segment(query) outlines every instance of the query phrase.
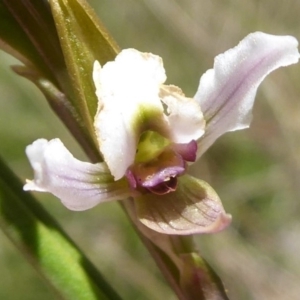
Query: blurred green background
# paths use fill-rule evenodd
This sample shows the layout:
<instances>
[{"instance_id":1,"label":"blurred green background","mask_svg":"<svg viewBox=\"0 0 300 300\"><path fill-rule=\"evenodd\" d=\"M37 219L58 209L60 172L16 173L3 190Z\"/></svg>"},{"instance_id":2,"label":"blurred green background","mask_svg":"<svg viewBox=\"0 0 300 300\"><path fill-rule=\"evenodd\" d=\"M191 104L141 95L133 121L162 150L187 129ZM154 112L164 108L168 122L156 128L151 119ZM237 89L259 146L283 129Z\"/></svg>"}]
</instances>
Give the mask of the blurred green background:
<instances>
[{"instance_id":1,"label":"blurred green background","mask_svg":"<svg viewBox=\"0 0 300 300\"><path fill-rule=\"evenodd\" d=\"M278 71L267 78L259 89L251 129L228 134L218 140L193 168L192 172L212 185L221 197L227 212L233 215L233 224L223 232L213 235L195 237L203 255L222 277L231 299L253 299L292 300L300 297L300 146L300 64ZM300 39L300 0L275 1L271 0L162 0L93 0L91 4L121 48L135 48L160 55L164 60L169 83L180 86L188 96L194 96L201 74L212 67L214 56L234 46L246 35L257 30L280 35L290 34ZM72 212L63 207L59 201L50 195L36 194L38 198L79 245L125 299L136 300L170 300L175 298L159 273L151 258L138 239L117 203L107 203L85 212ZM84 159L84 155L46 103L41 94L32 84L14 74L8 66L19 63L1 51L0 56L0 154L23 180L33 176L24 152L26 145L38 138L61 138L76 157ZM4 235L0 232L0 268L1 272L0 299L18 300L55 299L54 295Z\"/></svg>"}]
</instances>

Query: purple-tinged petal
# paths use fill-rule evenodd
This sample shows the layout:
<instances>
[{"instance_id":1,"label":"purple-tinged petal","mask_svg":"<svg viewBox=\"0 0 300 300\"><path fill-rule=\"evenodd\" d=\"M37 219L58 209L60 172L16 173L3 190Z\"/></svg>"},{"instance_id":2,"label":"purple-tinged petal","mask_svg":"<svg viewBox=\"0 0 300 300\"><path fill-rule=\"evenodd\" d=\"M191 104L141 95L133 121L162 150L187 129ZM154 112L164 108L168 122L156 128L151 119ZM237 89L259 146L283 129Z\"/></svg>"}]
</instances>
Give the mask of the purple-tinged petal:
<instances>
[{"instance_id":1,"label":"purple-tinged petal","mask_svg":"<svg viewBox=\"0 0 300 300\"><path fill-rule=\"evenodd\" d=\"M169 166L159 170L144 180L141 185L146 188L152 188L164 182L168 181L172 178L176 177L184 173L185 171L185 166Z\"/></svg>"},{"instance_id":2,"label":"purple-tinged petal","mask_svg":"<svg viewBox=\"0 0 300 300\"><path fill-rule=\"evenodd\" d=\"M135 198L135 203L138 217L144 225L160 233L182 235L208 233L214 233L222 230L230 224L231 220L231 216L226 214L219 198L215 191L206 183L188 175L177 178L178 184L175 192L173 192L159 196L152 194L145 194Z\"/></svg>"},{"instance_id":3,"label":"purple-tinged petal","mask_svg":"<svg viewBox=\"0 0 300 300\"><path fill-rule=\"evenodd\" d=\"M188 143L184 144L173 144L170 146L176 153L180 154L185 161L191 162L195 162L196 158L197 150L198 146L196 141L194 140L193 140Z\"/></svg>"},{"instance_id":4,"label":"purple-tinged petal","mask_svg":"<svg viewBox=\"0 0 300 300\"><path fill-rule=\"evenodd\" d=\"M269 73L278 68L283 66L287 66L298 62L299 58L298 48L297 50L298 43L296 39L290 36L277 36L256 32L249 35L245 38L234 48L229 50L215 58L214 69L210 69L201 77L199 87L195 97L200 105L207 124L205 132L198 145L198 157L220 136L227 132L242 129L248 127L251 121L251 113L257 88L262 81Z\"/></svg>"},{"instance_id":5,"label":"purple-tinged petal","mask_svg":"<svg viewBox=\"0 0 300 300\"><path fill-rule=\"evenodd\" d=\"M82 162L74 158L59 139L55 139L48 141L44 139L40 139L26 147L26 153L29 159L34 172L34 180L28 181L24 187L24 190L29 190L46 192L50 192L60 199L63 204L68 208L72 210L85 210L93 207L102 202L122 199L129 196L130 193L127 182L124 180L115 182L107 167L104 163L93 164L86 162Z\"/></svg>"}]
</instances>

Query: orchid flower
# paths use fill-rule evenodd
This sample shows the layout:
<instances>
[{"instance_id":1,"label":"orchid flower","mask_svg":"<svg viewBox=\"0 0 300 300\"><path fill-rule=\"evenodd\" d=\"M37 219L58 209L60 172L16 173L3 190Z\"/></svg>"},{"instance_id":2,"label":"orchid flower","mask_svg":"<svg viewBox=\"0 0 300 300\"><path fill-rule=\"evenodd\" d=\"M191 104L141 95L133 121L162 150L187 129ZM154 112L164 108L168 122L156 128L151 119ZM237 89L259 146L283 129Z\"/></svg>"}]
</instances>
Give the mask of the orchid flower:
<instances>
[{"instance_id":1,"label":"orchid flower","mask_svg":"<svg viewBox=\"0 0 300 300\"><path fill-rule=\"evenodd\" d=\"M201 77L198 89L193 99L186 97L179 87L164 84L166 77L162 59L155 55L131 49L121 51L115 60L102 66L96 61L94 65L93 77L98 101L98 110L94 120L94 127L103 161L95 164L79 161L67 150L59 139L47 140L39 139L26 148L26 153L34 170L34 180L27 182L23 189L53 193L65 206L72 210L85 210L105 201L120 200L129 197L133 198L138 219L146 226L160 233L180 235L217 232L225 228L231 222L231 216L226 214L218 195L207 183L187 174L189 166L201 156L219 136L227 132L249 127L254 99L258 86L270 72L282 66L287 66L298 62L299 56L296 39L289 36L275 36L258 32L249 35L236 46L215 58L214 68L209 70Z\"/></svg>"}]
</instances>

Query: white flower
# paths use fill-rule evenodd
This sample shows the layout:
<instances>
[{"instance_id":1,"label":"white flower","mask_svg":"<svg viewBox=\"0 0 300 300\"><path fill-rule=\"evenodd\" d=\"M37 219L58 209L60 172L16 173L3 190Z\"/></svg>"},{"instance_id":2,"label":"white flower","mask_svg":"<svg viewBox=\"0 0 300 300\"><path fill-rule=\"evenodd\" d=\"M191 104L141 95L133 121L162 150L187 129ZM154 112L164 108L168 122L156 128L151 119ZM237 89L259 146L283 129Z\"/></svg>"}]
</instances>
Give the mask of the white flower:
<instances>
[{"instance_id":1,"label":"white flower","mask_svg":"<svg viewBox=\"0 0 300 300\"><path fill-rule=\"evenodd\" d=\"M85 210L105 201L120 200L130 196L134 198L137 216L143 224L159 232L170 234L189 234L214 232L224 229L230 222L231 216L226 214L220 200L214 191L207 183L186 174L188 163L196 161L218 137L227 132L249 127L254 99L258 87L267 74L279 67L297 63L299 58L296 39L289 36L274 36L258 32L249 35L235 47L216 57L213 69L207 71L201 78L195 98L187 98L180 89L174 86L164 85L166 77L161 58L155 55L131 49L123 50L113 62L109 62L102 67L95 61L93 77L99 102L94 124L100 151L104 159L103 163L93 164L76 160L57 138L51 141L39 140L28 146L26 152L35 173L35 178L24 186L24 190L48 191L59 197L65 206L74 210Z\"/></svg>"}]
</instances>

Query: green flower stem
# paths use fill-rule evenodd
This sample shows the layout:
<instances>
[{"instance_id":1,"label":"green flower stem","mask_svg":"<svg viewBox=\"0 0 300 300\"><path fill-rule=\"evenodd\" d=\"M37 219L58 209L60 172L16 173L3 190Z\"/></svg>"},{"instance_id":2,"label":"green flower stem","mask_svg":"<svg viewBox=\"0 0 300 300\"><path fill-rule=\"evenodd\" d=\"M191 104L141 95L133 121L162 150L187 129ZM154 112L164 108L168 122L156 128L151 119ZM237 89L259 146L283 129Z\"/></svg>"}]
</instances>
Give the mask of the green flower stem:
<instances>
[{"instance_id":1,"label":"green flower stem","mask_svg":"<svg viewBox=\"0 0 300 300\"><path fill-rule=\"evenodd\" d=\"M57 297L61 299L80 300L97 300L102 299L119 300L121 299L100 274L91 263L51 217L30 194L22 191L22 184L0 158L0 226L9 238L40 274L55 292Z\"/></svg>"}]
</instances>

